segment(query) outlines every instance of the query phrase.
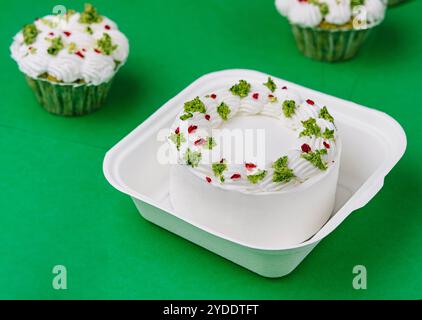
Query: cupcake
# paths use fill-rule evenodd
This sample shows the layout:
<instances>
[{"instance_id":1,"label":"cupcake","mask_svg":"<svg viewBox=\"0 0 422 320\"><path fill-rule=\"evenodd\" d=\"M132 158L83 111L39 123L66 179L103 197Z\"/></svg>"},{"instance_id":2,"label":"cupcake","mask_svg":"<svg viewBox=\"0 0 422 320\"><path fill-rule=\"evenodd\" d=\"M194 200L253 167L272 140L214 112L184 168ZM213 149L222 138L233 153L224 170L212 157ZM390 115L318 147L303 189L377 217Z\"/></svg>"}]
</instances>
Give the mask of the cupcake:
<instances>
[{"instance_id":1,"label":"cupcake","mask_svg":"<svg viewBox=\"0 0 422 320\"><path fill-rule=\"evenodd\" d=\"M281 14L286 17L291 25L294 36L299 50L306 56L317 60L328 61L339 61L349 59L356 55L371 30L382 22L384 18L386 9L385 0L276 0L276 7Z\"/></svg>"},{"instance_id":2,"label":"cupcake","mask_svg":"<svg viewBox=\"0 0 422 320\"><path fill-rule=\"evenodd\" d=\"M100 15L92 5L86 4L83 12L79 13L69 9L64 15L48 15L24 26L14 37L10 48L12 57L17 63L20 70L25 76L29 85L34 91L38 101L48 112L60 115L69 116L83 115L98 109L105 101L114 76L119 69L126 61L129 50L128 40L113 21L104 16Z\"/></svg>"}]
</instances>

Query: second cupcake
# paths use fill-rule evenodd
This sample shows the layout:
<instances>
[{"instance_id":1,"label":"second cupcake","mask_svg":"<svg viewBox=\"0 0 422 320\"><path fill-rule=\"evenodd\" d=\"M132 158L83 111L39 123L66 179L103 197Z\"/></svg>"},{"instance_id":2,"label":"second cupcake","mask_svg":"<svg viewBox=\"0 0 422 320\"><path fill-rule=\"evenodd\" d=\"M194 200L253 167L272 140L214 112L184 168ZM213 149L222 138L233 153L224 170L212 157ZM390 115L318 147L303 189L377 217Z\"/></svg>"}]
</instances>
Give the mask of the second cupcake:
<instances>
[{"instance_id":1,"label":"second cupcake","mask_svg":"<svg viewBox=\"0 0 422 320\"><path fill-rule=\"evenodd\" d=\"M318 60L334 62L349 59L355 56L372 29L383 21L386 9L386 5L384 0L276 0L276 7L281 14L289 20L299 50L306 56Z\"/></svg>"}]
</instances>

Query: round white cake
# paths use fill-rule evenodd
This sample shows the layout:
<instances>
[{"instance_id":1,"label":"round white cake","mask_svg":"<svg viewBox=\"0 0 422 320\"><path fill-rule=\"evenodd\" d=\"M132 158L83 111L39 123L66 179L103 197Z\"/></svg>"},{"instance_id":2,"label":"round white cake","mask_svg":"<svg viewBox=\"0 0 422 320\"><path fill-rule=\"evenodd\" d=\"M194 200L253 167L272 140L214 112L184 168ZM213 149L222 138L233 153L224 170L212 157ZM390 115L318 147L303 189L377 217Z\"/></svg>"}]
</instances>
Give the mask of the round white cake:
<instances>
[{"instance_id":1,"label":"round white cake","mask_svg":"<svg viewBox=\"0 0 422 320\"><path fill-rule=\"evenodd\" d=\"M168 139L172 157L175 161L170 170L170 200L177 213L192 222L225 237L254 247L277 248L297 244L308 239L318 231L329 218L333 210L340 162L341 146L334 120L326 107L281 83L269 78L257 83L242 79L230 86L213 91L185 102L171 129Z\"/></svg>"}]
</instances>

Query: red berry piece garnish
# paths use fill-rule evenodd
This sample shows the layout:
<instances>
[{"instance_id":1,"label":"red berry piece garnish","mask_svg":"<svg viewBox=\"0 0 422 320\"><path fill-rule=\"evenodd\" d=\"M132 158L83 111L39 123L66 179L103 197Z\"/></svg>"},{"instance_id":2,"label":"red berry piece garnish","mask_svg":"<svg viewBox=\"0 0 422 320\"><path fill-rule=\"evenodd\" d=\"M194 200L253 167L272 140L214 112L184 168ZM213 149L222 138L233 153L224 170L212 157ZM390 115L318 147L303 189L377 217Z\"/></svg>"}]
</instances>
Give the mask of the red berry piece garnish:
<instances>
[{"instance_id":1,"label":"red berry piece garnish","mask_svg":"<svg viewBox=\"0 0 422 320\"><path fill-rule=\"evenodd\" d=\"M311 151L311 147L307 144L306 143L301 146L301 150L306 153L309 153Z\"/></svg>"},{"instance_id":2,"label":"red berry piece garnish","mask_svg":"<svg viewBox=\"0 0 422 320\"><path fill-rule=\"evenodd\" d=\"M257 100L259 97L259 93L255 93L252 95L253 99Z\"/></svg>"},{"instance_id":3,"label":"red berry piece garnish","mask_svg":"<svg viewBox=\"0 0 422 320\"><path fill-rule=\"evenodd\" d=\"M273 96L275 95L270 94L268 96L270 99L275 97Z\"/></svg>"},{"instance_id":4,"label":"red berry piece garnish","mask_svg":"<svg viewBox=\"0 0 422 320\"><path fill-rule=\"evenodd\" d=\"M112 29L111 28L109 25L105 25L105 29L108 30Z\"/></svg>"},{"instance_id":5,"label":"red berry piece garnish","mask_svg":"<svg viewBox=\"0 0 422 320\"><path fill-rule=\"evenodd\" d=\"M201 138L197 140L194 142L194 144L195 146L200 145L204 145L206 142L206 140Z\"/></svg>"},{"instance_id":6,"label":"red berry piece garnish","mask_svg":"<svg viewBox=\"0 0 422 320\"><path fill-rule=\"evenodd\" d=\"M54 36L54 33L53 32L49 32L50 37L51 36Z\"/></svg>"},{"instance_id":7,"label":"red berry piece garnish","mask_svg":"<svg viewBox=\"0 0 422 320\"><path fill-rule=\"evenodd\" d=\"M194 132L198 127L196 125L192 125L188 127L188 132L189 134Z\"/></svg>"},{"instance_id":8,"label":"red berry piece garnish","mask_svg":"<svg viewBox=\"0 0 422 320\"><path fill-rule=\"evenodd\" d=\"M236 173L232 175L231 178L233 180L237 180L241 178L241 175L238 173Z\"/></svg>"},{"instance_id":9,"label":"red berry piece garnish","mask_svg":"<svg viewBox=\"0 0 422 320\"><path fill-rule=\"evenodd\" d=\"M324 141L323 144L326 149L330 149L330 144L328 144L328 143Z\"/></svg>"},{"instance_id":10,"label":"red berry piece garnish","mask_svg":"<svg viewBox=\"0 0 422 320\"><path fill-rule=\"evenodd\" d=\"M101 53L101 51L95 48L94 47L94 51L99 54Z\"/></svg>"},{"instance_id":11,"label":"red berry piece garnish","mask_svg":"<svg viewBox=\"0 0 422 320\"><path fill-rule=\"evenodd\" d=\"M175 134L179 134L180 130L180 129L178 126L175 130Z\"/></svg>"},{"instance_id":12,"label":"red berry piece garnish","mask_svg":"<svg viewBox=\"0 0 422 320\"><path fill-rule=\"evenodd\" d=\"M210 121L210 117L211 118L209 114L205 114L205 116L204 116L207 121Z\"/></svg>"},{"instance_id":13,"label":"red berry piece garnish","mask_svg":"<svg viewBox=\"0 0 422 320\"><path fill-rule=\"evenodd\" d=\"M220 161L221 164L224 163L225 159L223 157Z\"/></svg>"},{"instance_id":14,"label":"red berry piece garnish","mask_svg":"<svg viewBox=\"0 0 422 320\"><path fill-rule=\"evenodd\" d=\"M283 90L287 90L288 89L287 86L283 86L282 89Z\"/></svg>"},{"instance_id":15,"label":"red berry piece garnish","mask_svg":"<svg viewBox=\"0 0 422 320\"><path fill-rule=\"evenodd\" d=\"M212 179L211 178L207 176L206 178L205 178L208 183L211 183L212 181Z\"/></svg>"},{"instance_id":16,"label":"red berry piece garnish","mask_svg":"<svg viewBox=\"0 0 422 320\"><path fill-rule=\"evenodd\" d=\"M256 164L250 163L245 163L245 165L246 169L250 170L255 168L257 167Z\"/></svg>"},{"instance_id":17,"label":"red berry piece garnish","mask_svg":"<svg viewBox=\"0 0 422 320\"><path fill-rule=\"evenodd\" d=\"M84 58L84 56L82 52L78 51L76 52L75 53L75 54L82 58Z\"/></svg>"},{"instance_id":18,"label":"red berry piece garnish","mask_svg":"<svg viewBox=\"0 0 422 320\"><path fill-rule=\"evenodd\" d=\"M212 94L209 96L213 99L216 99L217 97L217 95L216 94Z\"/></svg>"},{"instance_id":19,"label":"red berry piece garnish","mask_svg":"<svg viewBox=\"0 0 422 320\"><path fill-rule=\"evenodd\" d=\"M307 99L306 102L310 105L315 105L315 102L313 100L309 99Z\"/></svg>"},{"instance_id":20,"label":"red berry piece garnish","mask_svg":"<svg viewBox=\"0 0 422 320\"><path fill-rule=\"evenodd\" d=\"M68 38L71 34L71 32L67 31L63 31L63 32Z\"/></svg>"}]
</instances>

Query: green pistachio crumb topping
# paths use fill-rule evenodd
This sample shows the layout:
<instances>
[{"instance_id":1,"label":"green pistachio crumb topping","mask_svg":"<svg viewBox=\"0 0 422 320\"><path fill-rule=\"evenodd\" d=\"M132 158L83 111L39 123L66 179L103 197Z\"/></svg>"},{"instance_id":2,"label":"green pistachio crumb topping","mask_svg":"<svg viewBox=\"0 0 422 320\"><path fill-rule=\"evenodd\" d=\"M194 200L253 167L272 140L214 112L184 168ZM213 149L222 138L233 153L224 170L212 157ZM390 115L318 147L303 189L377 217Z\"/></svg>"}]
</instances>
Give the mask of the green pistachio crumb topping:
<instances>
[{"instance_id":1,"label":"green pistachio crumb topping","mask_svg":"<svg viewBox=\"0 0 422 320\"><path fill-rule=\"evenodd\" d=\"M84 7L84 11L80 14L79 22L87 24L96 23L102 22L103 18L97 11L95 7L91 4L87 3Z\"/></svg>"},{"instance_id":2,"label":"green pistachio crumb topping","mask_svg":"<svg viewBox=\"0 0 422 320\"><path fill-rule=\"evenodd\" d=\"M191 113L186 113L182 115L181 114L180 118L183 122L184 121L188 119L193 117L193 114Z\"/></svg>"},{"instance_id":3,"label":"green pistachio crumb topping","mask_svg":"<svg viewBox=\"0 0 422 320\"><path fill-rule=\"evenodd\" d=\"M321 137L325 139L334 139L334 130L331 130L327 128L326 127L324 132L321 132L321 128L317 125L316 120L315 118L310 118L307 120L302 122L304 129L301 133L300 131L299 137L307 136L312 137L312 136Z\"/></svg>"},{"instance_id":4,"label":"green pistachio crumb topping","mask_svg":"<svg viewBox=\"0 0 422 320\"><path fill-rule=\"evenodd\" d=\"M284 182L286 183L292 180L295 176L292 169L288 168L287 164L288 162L288 158L287 156L283 156L277 160L273 163L274 172L273 177L273 182L280 183Z\"/></svg>"},{"instance_id":5,"label":"green pistachio crumb topping","mask_svg":"<svg viewBox=\"0 0 422 320\"><path fill-rule=\"evenodd\" d=\"M30 54L35 54L37 52L37 48L33 47L30 49L29 50Z\"/></svg>"},{"instance_id":6,"label":"green pistachio crumb topping","mask_svg":"<svg viewBox=\"0 0 422 320\"><path fill-rule=\"evenodd\" d=\"M282 169L278 171L274 171L273 178L273 182L278 183L286 183L292 180L295 176L292 169L291 169L287 167L283 167Z\"/></svg>"},{"instance_id":7,"label":"green pistachio crumb topping","mask_svg":"<svg viewBox=\"0 0 422 320\"><path fill-rule=\"evenodd\" d=\"M319 113L319 117L324 119L333 123L334 121L334 119L328 111L328 110L325 105L320 111Z\"/></svg>"},{"instance_id":8,"label":"green pistachio crumb topping","mask_svg":"<svg viewBox=\"0 0 422 320\"><path fill-rule=\"evenodd\" d=\"M223 163L213 163L212 165L212 169L215 176L221 178L222 176L224 180L223 174L227 169L227 164ZM224 182L224 181L225 180L221 181Z\"/></svg>"},{"instance_id":9,"label":"green pistachio crumb topping","mask_svg":"<svg viewBox=\"0 0 422 320\"><path fill-rule=\"evenodd\" d=\"M60 37L53 38L51 39L51 43L47 50L48 54L53 55L57 55L64 47L61 37L59 36Z\"/></svg>"},{"instance_id":10,"label":"green pistachio crumb topping","mask_svg":"<svg viewBox=\"0 0 422 320\"><path fill-rule=\"evenodd\" d=\"M68 46L67 51L69 52L67 53L71 53L75 52L76 48L76 44L75 42L71 42Z\"/></svg>"},{"instance_id":11,"label":"green pistachio crumb topping","mask_svg":"<svg viewBox=\"0 0 422 320\"><path fill-rule=\"evenodd\" d=\"M322 16L326 16L329 12L329 7L327 3L320 3L319 6L320 11L322 15Z\"/></svg>"},{"instance_id":12,"label":"green pistachio crumb topping","mask_svg":"<svg viewBox=\"0 0 422 320\"><path fill-rule=\"evenodd\" d=\"M230 89L233 95L236 95L242 98L247 96L250 91L251 86L248 82L244 80L240 80L238 84L233 85Z\"/></svg>"},{"instance_id":13,"label":"green pistachio crumb topping","mask_svg":"<svg viewBox=\"0 0 422 320\"><path fill-rule=\"evenodd\" d=\"M188 148L185 154L185 156L186 164L192 166L193 168L198 166L199 162L200 162L202 157L201 153L196 151L192 151Z\"/></svg>"},{"instance_id":14,"label":"green pistachio crumb topping","mask_svg":"<svg viewBox=\"0 0 422 320\"><path fill-rule=\"evenodd\" d=\"M206 108L204 104L199 98L200 97L197 97L191 101L185 102L184 106L184 110L186 113L190 113L197 112L204 113L206 112Z\"/></svg>"},{"instance_id":15,"label":"green pistachio crumb topping","mask_svg":"<svg viewBox=\"0 0 422 320\"><path fill-rule=\"evenodd\" d=\"M91 27L89 26L87 26L85 30L88 34L92 35L93 33L93 31Z\"/></svg>"},{"instance_id":16,"label":"green pistachio crumb topping","mask_svg":"<svg viewBox=\"0 0 422 320\"><path fill-rule=\"evenodd\" d=\"M117 45L113 45L110 35L107 33L103 33L103 37L97 40L97 44L98 48L101 51L106 55L110 55L117 47Z\"/></svg>"},{"instance_id":17,"label":"green pistachio crumb topping","mask_svg":"<svg viewBox=\"0 0 422 320\"><path fill-rule=\"evenodd\" d=\"M270 98L269 96L269 101L272 102L277 102L278 101L277 97L273 96L271 96Z\"/></svg>"},{"instance_id":18,"label":"green pistachio crumb topping","mask_svg":"<svg viewBox=\"0 0 422 320\"><path fill-rule=\"evenodd\" d=\"M231 111L228 105L223 102L217 107L217 111L220 116L223 120L228 120L228 116L231 112Z\"/></svg>"},{"instance_id":19,"label":"green pistachio crumb topping","mask_svg":"<svg viewBox=\"0 0 422 320\"><path fill-rule=\"evenodd\" d=\"M204 146L204 148L211 150L216 146L216 143L214 138L212 137L208 137Z\"/></svg>"},{"instance_id":20,"label":"green pistachio crumb topping","mask_svg":"<svg viewBox=\"0 0 422 320\"><path fill-rule=\"evenodd\" d=\"M314 5L318 6L322 15L322 16L326 16L329 12L329 8L328 4L324 3L325 2L321 2L318 0L308 0L309 3Z\"/></svg>"},{"instance_id":21,"label":"green pistachio crumb topping","mask_svg":"<svg viewBox=\"0 0 422 320\"><path fill-rule=\"evenodd\" d=\"M180 133L172 133L169 138L176 146L177 150L180 150L180 147L182 143L186 142L186 139L185 139L183 134L179 132Z\"/></svg>"},{"instance_id":22,"label":"green pistachio crumb topping","mask_svg":"<svg viewBox=\"0 0 422 320\"><path fill-rule=\"evenodd\" d=\"M323 133L322 132L322 137L325 139L329 140L330 139L334 139L334 130L329 130L327 127Z\"/></svg>"},{"instance_id":23,"label":"green pistachio crumb topping","mask_svg":"<svg viewBox=\"0 0 422 320\"><path fill-rule=\"evenodd\" d=\"M260 170L255 174L251 175L247 175L247 179L253 184L255 184L264 179L267 173L267 171L265 170Z\"/></svg>"},{"instance_id":24,"label":"green pistachio crumb topping","mask_svg":"<svg viewBox=\"0 0 422 320\"><path fill-rule=\"evenodd\" d=\"M295 101L293 100L286 100L283 102L282 109L284 114L287 118L291 118L291 116L295 113L296 105Z\"/></svg>"},{"instance_id":25,"label":"green pistachio crumb topping","mask_svg":"<svg viewBox=\"0 0 422 320\"><path fill-rule=\"evenodd\" d=\"M23 28L22 32L24 39L24 43L27 45L33 44L36 40L37 36L39 32L36 27L35 24L26 24Z\"/></svg>"},{"instance_id":26,"label":"green pistachio crumb topping","mask_svg":"<svg viewBox=\"0 0 422 320\"><path fill-rule=\"evenodd\" d=\"M320 136L321 132L321 128L316 124L316 119L314 118L310 118L307 120L302 122L304 129L300 134L299 137L308 136L310 137L314 135L316 136Z\"/></svg>"},{"instance_id":27,"label":"green pistachio crumb topping","mask_svg":"<svg viewBox=\"0 0 422 320\"><path fill-rule=\"evenodd\" d=\"M320 156L323 155L327 154L327 150L325 149L319 149L314 152L304 153L300 156L311 163L316 167L324 172L327 168L326 162L325 164Z\"/></svg>"},{"instance_id":28,"label":"green pistachio crumb topping","mask_svg":"<svg viewBox=\"0 0 422 320\"><path fill-rule=\"evenodd\" d=\"M272 167L277 171L281 170L282 168L287 167L288 159L287 155L280 158L274 162Z\"/></svg>"},{"instance_id":29,"label":"green pistachio crumb topping","mask_svg":"<svg viewBox=\"0 0 422 320\"><path fill-rule=\"evenodd\" d=\"M357 6L364 5L365 0L351 0L351 7Z\"/></svg>"},{"instance_id":30,"label":"green pistachio crumb topping","mask_svg":"<svg viewBox=\"0 0 422 320\"><path fill-rule=\"evenodd\" d=\"M57 27L57 23L53 22L53 21L46 18L41 18L41 22L49 27L53 29Z\"/></svg>"},{"instance_id":31,"label":"green pistachio crumb topping","mask_svg":"<svg viewBox=\"0 0 422 320\"><path fill-rule=\"evenodd\" d=\"M274 82L271 77L268 77L268 81L265 83L262 84L264 85L272 92L274 92L277 88L276 84Z\"/></svg>"}]
</instances>

